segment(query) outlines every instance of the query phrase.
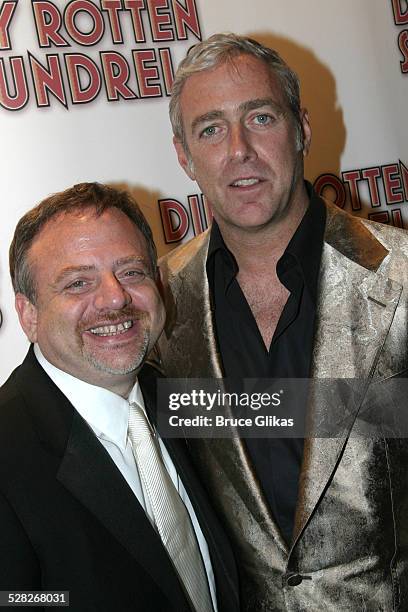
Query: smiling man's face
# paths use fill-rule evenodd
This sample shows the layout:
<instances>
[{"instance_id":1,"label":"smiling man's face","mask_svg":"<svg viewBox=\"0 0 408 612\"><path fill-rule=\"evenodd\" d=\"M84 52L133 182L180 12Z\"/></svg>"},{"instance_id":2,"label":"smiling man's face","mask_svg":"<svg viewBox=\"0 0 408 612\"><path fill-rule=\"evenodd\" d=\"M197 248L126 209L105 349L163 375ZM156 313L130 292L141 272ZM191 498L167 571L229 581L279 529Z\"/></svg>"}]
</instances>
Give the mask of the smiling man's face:
<instances>
[{"instance_id":1,"label":"smiling man's face","mask_svg":"<svg viewBox=\"0 0 408 612\"><path fill-rule=\"evenodd\" d=\"M80 213L64 213L53 218L42 228L29 250L28 260L36 286L35 305L19 293L16 297L16 305L23 328L30 340L38 343L43 354L52 364L75 377L119 393L133 382L137 372L162 330L164 323L164 308L151 269L146 241L143 235L127 216L119 210L111 208L98 217L93 209L89 208Z\"/></svg>"},{"instance_id":2,"label":"smiling man's face","mask_svg":"<svg viewBox=\"0 0 408 612\"><path fill-rule=\"evenodd\" d=\"M287 213L303 189L303 153L308 151L310 140L310 130L306 112L302 111L301 118L303 147L299 149L295 122L278 78L272 74L264 62L250 55L240 55L229 62L193 75L188 78L181 92L180 103L186 142L188 150L184 149L180 141L175 140L179 161L189 176L197 182L212 206L215 218L222 227L228 225L248 229L262 228L278 220Z\"/></svg>"}]
</instances>

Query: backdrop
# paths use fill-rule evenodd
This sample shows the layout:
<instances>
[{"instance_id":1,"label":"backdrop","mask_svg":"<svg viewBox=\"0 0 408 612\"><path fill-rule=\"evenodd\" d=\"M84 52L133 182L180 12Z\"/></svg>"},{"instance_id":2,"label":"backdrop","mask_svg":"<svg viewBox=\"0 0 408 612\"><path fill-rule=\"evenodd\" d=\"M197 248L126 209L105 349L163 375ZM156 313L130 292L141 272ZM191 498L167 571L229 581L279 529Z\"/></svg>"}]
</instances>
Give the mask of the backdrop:
<instances>
[{"instance_id":1,"label":"backdrop","mask_svg":"<svg viewBox=\"0 0 408 612\"><path fill-rule=\"evenodd\" d=\"M306 175L321 193L354 214L408 228L408 5L407 0L290 0L141 0L81 0L63 1L15 0L0 2L0 176L2 222L0 226L0 307L2 311L0 384L23 358L28 345L14 312L12 291L8 273L8 247L17 221L23 213L47 195L83 181L98 181L124 185L133 192L153 227L161 255L206 228L209 218L207 205L196 187L177 165L167 111L169 92L175 68L189 47L217 31L231 31L249 35L278 50L301 77L303 105L308 108L313 130L312 150L306 162Z\"/></svg>"}]
</instances>

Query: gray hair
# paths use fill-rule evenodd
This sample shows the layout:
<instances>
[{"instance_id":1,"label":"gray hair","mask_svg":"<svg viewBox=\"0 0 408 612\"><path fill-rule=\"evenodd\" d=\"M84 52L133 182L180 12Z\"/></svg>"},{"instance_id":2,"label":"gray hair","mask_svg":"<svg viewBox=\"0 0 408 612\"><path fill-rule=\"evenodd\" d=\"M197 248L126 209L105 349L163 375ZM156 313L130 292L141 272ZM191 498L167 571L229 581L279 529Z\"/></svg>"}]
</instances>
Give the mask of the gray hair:
<instances>
[{"instance_id":1,"label":"gray hair","mask_svg":"<svg viewBox=\"0 0 408 612\"><path fill-rule=\"evenodd\" d=\"M96 183L81 183L63 191L49 196L24 215L17 224L9 252L9 266L14 292L24 294L34 305L36 298L36 284L28 258L29 251L35 239L46 224L51 219L64 213L71 213L80 212L85 209L94 208L96 216L100 216L107 210L113 208L120 210L130 219L141 232L146 240L152 275L157 276L157 253L151 229L135 200L125 191L95 182Z\"/></svg>"},{"instance_id":2,"label":"gray hair","mask_svg":"<svg viewBox=\"0 0 408 612\"><path fill-rule=\"evenodd\" d=\"M169 113L174 135L183 145L184 149L188 154L188 150L181 112L180 101L182 90L187 79L194 74L211 69L240 55L245 54L253 56L265 62L270 71L277 76L281 84L295 122L296 132L296 143L299 150L302 146L303 136L301 117L299 80L297 74L289 67L275 50L271 49L252 39L231 33L218 33L190 48L186 56L180 63L173 83L169 108Z\"/></svg>"}]
</instances>

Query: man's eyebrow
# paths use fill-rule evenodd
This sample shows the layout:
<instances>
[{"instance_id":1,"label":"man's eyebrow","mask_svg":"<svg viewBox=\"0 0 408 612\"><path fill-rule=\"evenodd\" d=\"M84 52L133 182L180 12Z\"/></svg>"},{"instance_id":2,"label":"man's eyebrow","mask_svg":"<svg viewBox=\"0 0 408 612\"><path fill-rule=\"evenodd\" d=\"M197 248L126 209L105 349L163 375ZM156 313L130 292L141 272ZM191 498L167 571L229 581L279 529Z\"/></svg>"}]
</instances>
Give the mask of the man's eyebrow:
<instances>
[{"instance_id":1,"label":"man's eyebrow","mask_svg":"<svg viewBox=\"0 0 408 612\"><path fill-rule=\"evenodd\" d=\"M258 99L253 99L243 102L239 107L240 112L246 112L257 109L263 107L268 106L278 113L282 114L285 111L281 105L271 98L256 98Z\"/></svg>"},{"instance_id":2,"label":"man's eyebrow","mask_svg":"<svg viewBox=\"0 0 408 612\"><path fill-rule=\"evenodd\" d=\"M146 262L146 258L142 256L131 255L119 259L114 262L114 266L117 267L131 263L145 264Z\"/></svg>"},{"instance_id":3,"label":"man's eyebrow","mask_svg":"<svg viewBox=\"0 0 408 612\"><path fill-rule=\"evenodd\" d=\"M80 265L78 266L68 266L62 269L55 280L54 284L57 284L63 281L64 279L80 272L84 272L93 271L96 267L93 265Z\"/></svg>"},{"instance_id":4,"label":"man's eyebrow","mask_svg":"<svg viewBox=\"0 0 408 612\"><path fill-rule=\"evenodd\" d=\"M205 122L219 119L223 117L223 112L218 110L214 110L199 116L194 119L191 126L191 131L194 132L198 125L199 125Z\"/></svg>"}]
</instances>

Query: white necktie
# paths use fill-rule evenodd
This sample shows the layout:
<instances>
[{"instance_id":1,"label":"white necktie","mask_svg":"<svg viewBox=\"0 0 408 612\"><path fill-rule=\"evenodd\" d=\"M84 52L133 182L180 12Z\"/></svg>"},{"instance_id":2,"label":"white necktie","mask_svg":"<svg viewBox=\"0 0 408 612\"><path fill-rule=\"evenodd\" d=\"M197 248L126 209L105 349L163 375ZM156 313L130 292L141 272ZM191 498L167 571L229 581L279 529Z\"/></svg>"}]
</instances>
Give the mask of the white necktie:
<instances>
[{"instance_id":1,"label":"white necktie","mask_svg":"<svg viewBox=\"0 0 408 612\"><path fill-rule=\"evenodd\" d=\"M159 449L144 411L138 404L131 403L130 408L128 433L139 472L144 488L148 496L157 530L168 553L189 596L194 608L198 612L213 612L206 574L196 539L188 513L166 469Z\"/></svg>"}]
</instances>

